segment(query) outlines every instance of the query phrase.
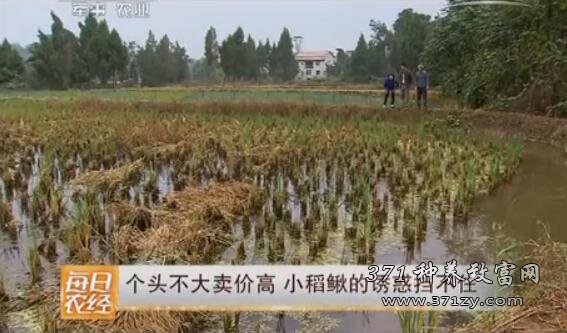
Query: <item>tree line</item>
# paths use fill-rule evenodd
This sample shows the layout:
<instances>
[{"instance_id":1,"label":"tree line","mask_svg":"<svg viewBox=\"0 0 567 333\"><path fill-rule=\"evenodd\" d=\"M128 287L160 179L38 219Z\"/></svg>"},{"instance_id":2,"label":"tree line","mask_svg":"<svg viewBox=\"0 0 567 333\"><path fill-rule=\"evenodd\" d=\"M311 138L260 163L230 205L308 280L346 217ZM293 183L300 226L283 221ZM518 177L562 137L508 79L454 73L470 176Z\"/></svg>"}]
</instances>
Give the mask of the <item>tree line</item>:
<instances>
[{"instance_id":1,"label":"tree line","mask_svg":"<svg viewBox=\"0 0 567 333\"><path fill-rule=\"evenodd\" d=\"M426 43L423 57L431 72L446 93L456 96L467 105L478 107L488 105L504 109L567 117L567 0L533 0L524 2L514 6L450 6L443 15L432 22ZM454 0L450 0L449 4L459 4Z\"/></svg>"},{"instance_id":2,"label":"tree line","mask_svg":"<svg viewBox=\"0 0 567 333\"><path fill-rule=\"evenodd\" d=\"M556 115L567 115L567 19L567 2L559 0L535 0L522 2L520 6L495 5L491 6L461 6L457 0L448 0L448 7L436 18L407 9L400 12L391 29L380 21L370 20L370 35L361 34L354 50L336 49L336 64L327 70L333 80L364 83L379 81L386 73L395 72L401 63L414 70L422 62L428 71L433 84L439 85L444 92L473 107L492 106ZM0 84L11 82L26 82L27 86L60 89L75 87L113 84L117 81L153 86L183 82L189 79L217 82L223 80L266 80L289 81L294 79L298 71L290 32L284 28L277 42L256 40L239 27L219 43L214 27L209 28L204 39L205 48L204 57L190 60L185 49L165 35L158 41L150 30L145 45L140 46L133 42L126 44L115 29L110 30L106 22L89 16L79 24L79 36L64 28L60 19L52 13L51 35L39 31L38 41L31 46L29 59L24 61L6 39L0 46Z\"/></svg>"},{"instance_id":3,"label":"tree line","mask_svg":"<svg viewBox=\"0 0 567 333\"><path fill-rule=\"evenodd\" d=\"M293 45L289 30L284 27L278 43L271 44L269 40L256 42L249 34L246 39L243 29L239 27L219 44L213 26L209 29L205 37L205 56L200 67L190 60L185 48L165 35L158 41L150 29L145 45L138 45L134 42L125 43L115 29L110 29L105 20L98 21L93 15L87 16L84 21L79 23L79 36L64 27L59 17L51 12L52 22L50 34L38 31L38 40L29 47L30 56L25 62L13 46L5 39L0 47L0 84L17 83L33 88L64 89L115 85L119 81L123 84L154 86L180 83L189 79L191 75L190 65L194 64L197 79L249 80L271 79L289 81L294 79L298 70L297 64L294 58Z\"/></svg>"},{"instance_id":4,"label":"tree line","mask_svg":"<svg viewBox=\"0 0 567 333\"><path fill-rule=\"evenodd\" d=\"M133 43L126 44L115 29L110 29L105 20L98 21L93 15L87 16L84 21L79 23L79 36L65 28L59 17L51 12L52 21L50 34L38 30L38 40L29 47L30 55L25 63L13 47L5 39L0 48L0 84L10 82L23 82L32 88L65 89L73 87L86 87L115 85L117 81L140 83L149 86L153 86L183 82L189 76L188 59L185 49L176 42L171 42L166 34L157 42L151 30L144 46L140 47Z\"/></svg>"},{"instance_id":5,"label":"tree line","mask_svg":"<svg viewBox=\"0 0 567 333\"><path fill-rule=\"evenodd\" d=\"M13 81L18 80L23 76L24 72L24 63L18 52L14 49L5 38L3 42L0 46L0 84Z\"/></svg>"},{"instance_id":6,"label":"tree line","mask_svg":"<svg viewBox=\"0 0 567 333\"><path fill-rule=\"evenodd\" d=\"M535 0L519 2L515 5L495 4L489 6L465 5L460 0L448 0L448 6L436 19L407 9L400 12L391 30L379 21L371 21L370 26L372 33L368 41L361 35L354 51L350 54L339 48L336 53L337 61L335 71L342 80L365 82L395 71L402 62L411 69L415 69L420 62L426 66L433 84L439 86L448 96L453 96L466 105L473 107L485 107L567 117L567 19L567 1L557 0Z\"/></svg>"},{"instance_id":7,"label":"tree line","mask_svg":"<svg viewBox=\"0 0 567 333\"><path fill-rule=\"evenodd\" d=\"M119 81L148 86L155 86L183 82L191 77L196 80L217 81L265 80L292 81L298 72L291 35L288 29L284 28L277 42L272 43L269 39L256 41L251 35L246 35L240 26L219 43L215 28L209 27L204 40L205 52L203 58L197 60L189 58L185 49L176 42L171 42L166 34L158 41L153 33L149 32L145 45L140 46L133 42L125 44L115 29L110 30L105 20L98 21L92 16L87 16L84 22L79 23L79 37L63 27L63 22L52 12L51 35L39 31L38 40L30 47L31 57L25 62L30 66L22 66L17 53L10 49L10 44L5 40L0 51L11 55L2 59L12 59L6 64L0 63L0 67L4 73L0 77L0 83L13 81L24 76L24 68L28 68L25 82L31 87L57 89L114 84ZM400 13L392 32L382 22L371 20L370 25L372 33L368 42L361 33L355 50L351 52L340 49L336 50L337 63L327 71L334 79L355 82L370 82L396 67L397 62L404 58L413 67L417 66L431 18L408 9Z\"/></svg>"},{"instance_id":8,"label":"tree line","mask_svg":"<svg viewBox=\"0 0 567 333\"><path fill-rule=\"evenodd\" d=\"M410 68L416 68L424 51L426 38L431 24L430 16L414 12L409 8L400 13L391 31L380 21L370 20L371 35L368 42L363 33L360 35L356 48L352 51L337 49L335 53L337 63L327 70L334 80L364 83L373 82L378 78L382 78L387 72L395 70L401 62L407 63ZM284 28L277 43L270 43L269 38L265 42L259 41L257 45L254 40L249 34L246 38L244 32L240 27L219 44L215 28L210 27L205 38L205 59L196 62L196 78L218 80L220 76L230 80L246 80L269 79L283 81L293 80L297 74L298 68L295 60L292 39L288 30Z\"/></svg>"},{"instance_id":9,"label":"tree line","mask_svg":"<svg viewBox=\"0 0 567 333\"><path fill-rule=\"evenodd\" d=\"M399 13L391 31L385 24L377 20L371 20L369 25L371 33L368 39L361 33L355 49L350 53L342 49L337 49L336 56L336 66L334 72L341 80L357 82L369 82L382 77L391 72L395 72L401 63L405 63L407 67L415 69L422 60L422 55L425 48L425 43L431 24L431 16L415 12L411 9L406 9Z\"/></svg>"},{"instance_id":10,"label":"tree line","mask_svg":"<svg viewBox=\"0 0 567 333\"><path fill-rule=\"evenodd\" d=\"M256 80L269 78L282 81L289 81L294 79L298 71L298 66L295 60L292 39L288 29L284 28L277 43L271 43L267 38L265 42L259 41L257 45L254 39L249 34L245 39L245 34L242 28L238 27L234 33L228 35L219 46L214 27L209 27L205 37L205 57L204 61L205 71L205 77L214 75L219 67L227 80Z\"/></svg>"},{"instance_id":11,"label":"tree line","mask_svg":"<svg viewBox=\"0 0 567 333\"><path fill-rule=\"evenodd\" d=\"M115 29L110 30L105 20L98 21L91 15L79 24L80 33L78 37L64 27L62 21L52 12L51 35L38 31L39 42L32 44L30 51L28 83L35 87L45 87L53 89L64 89L74 86L104 85L118 80L139 83L146 86L153 86L183 82L191 76L196 80L217 81L263 80L292 81L296 76L299 69L294 57L293 43L289 30L284 28L277 42L272 43L269 39L256 41L251 35L246 35L240 26L219 43L215 28L209 27L204 40L205 51L203 59L189 59L185 49L176 42L171 42L166 34L158 41L150 30L145 45L139 46L133 42L125 44ZM327 70L334 79L355 82L369 82L384 76L386 72L394 70L400 62L406 62L411 69L417 66L424 51L427 34L432 23L429 16L406 9L400 13L391 32L384 23L374 20L370 22L371 35L368 41L362 33L354 51L336 50L336 65ZM8 54L0 64L0 83L22 78L24 67L16 52L10 49L10 44L5 40L0 51Z\"/></svg>"},{"instance_id":12,"label":"tree line","mask_svg":"<svg viewBox=\"0 0 567 333\"><path fill-rule=\"evenodd\" d=\"M499 4L487 6L465 6L458 0L449 0L447 8L436 19L407 9L400 12L391 30L379 21L371 21L370 26L372 33L368 41L361 35L355 49L350 55L341 50L337 50L337 73L345 81L368 82L374 76L382 77L385 73L394 72L403 62L412 70L420 63L424 64L430 75L431 82L441 88L445 94L455 97L464 104L473 107L487 107L557 116L567 116L567 19L567 2L560 0L535 0L519 2L515 5Z\"/></svg>"}]
</instances>

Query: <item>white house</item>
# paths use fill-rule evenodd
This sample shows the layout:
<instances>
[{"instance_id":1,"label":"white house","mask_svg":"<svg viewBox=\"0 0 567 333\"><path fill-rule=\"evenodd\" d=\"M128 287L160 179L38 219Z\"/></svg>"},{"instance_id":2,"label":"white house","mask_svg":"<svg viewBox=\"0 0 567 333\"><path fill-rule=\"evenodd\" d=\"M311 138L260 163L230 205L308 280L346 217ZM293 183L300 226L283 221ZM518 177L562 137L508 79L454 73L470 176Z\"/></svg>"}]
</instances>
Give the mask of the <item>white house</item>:
<instances>
[{"instance_id":1,"label":"white house","mask_svg":"<svg viewBox=\"0 0 567 333\"><path fill-rule=\"evenodd\" d=\"M335 65L335 58L332 52L327 50L322 51L302 51L295 54L295 58L298 63L299 69L296 79L301 81L320 79L324 79L328 76L327 70L329 66Z\"/></svg>"}]
</instances>

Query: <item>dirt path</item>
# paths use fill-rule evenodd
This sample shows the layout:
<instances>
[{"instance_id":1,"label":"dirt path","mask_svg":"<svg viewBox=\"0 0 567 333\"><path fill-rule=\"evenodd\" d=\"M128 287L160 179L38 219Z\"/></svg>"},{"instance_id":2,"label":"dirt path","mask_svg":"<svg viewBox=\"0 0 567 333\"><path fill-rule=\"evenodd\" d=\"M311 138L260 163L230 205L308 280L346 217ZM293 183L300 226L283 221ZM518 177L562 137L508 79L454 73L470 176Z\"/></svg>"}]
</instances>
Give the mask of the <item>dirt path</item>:
<instances>
[{"instance_id":1,"label":"dirt path","mask_svg":"<svg viewBox=\"0 0 567 333\"><path fill-rule=\"evenodd\" d=\"M396 121L404 123L415 123L422 121L445 120L456 126L466 126L476 131L480 131L489 134L500 136L517 136L526 140L556 145L567 149L567 119L561 118L553 118L541 116L508 112L479 110L465 110L449 111L443 108L435 108L428 111L416 109L406 109L380 110L380 117L385 120Z\"/></svg>"}]
</instances>

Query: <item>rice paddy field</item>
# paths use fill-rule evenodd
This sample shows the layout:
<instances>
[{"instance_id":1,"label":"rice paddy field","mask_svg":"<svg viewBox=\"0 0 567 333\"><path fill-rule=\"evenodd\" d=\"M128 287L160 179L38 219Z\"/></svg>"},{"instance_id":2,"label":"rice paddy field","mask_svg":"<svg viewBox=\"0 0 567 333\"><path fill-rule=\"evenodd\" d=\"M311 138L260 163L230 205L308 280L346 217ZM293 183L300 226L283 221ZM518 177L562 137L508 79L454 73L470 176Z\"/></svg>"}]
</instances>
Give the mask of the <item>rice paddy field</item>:
<instances>
[{"instance_id":1,"label":"rice paddy field","mask_svg":"<svg viewBox=\"0 0 567 333\"><path fill-rule=\"evenodd\" d=\"M565 226L557 222L565 212L561 201L566 192L565 153L548 145L535 146L518 137L478 134L453 117L413 119L409 108L402 117L390 116L375 108L382 96L376 91L337 89L322 91L301 90L175 89L103 90L94 92L0 93L0 310L0 330L11 332L273 332L283 327L285 331L318 332L371 332L382 326L398 332L423 332L430 330L406 325L423 314L367 313L239 313L235 314L156 312L120 313L114 322L64 322L57 318L59 265L66 263L81 264L328 264L415 263L425 259L444 264L448 257L465 260L496 259L503 242L531 239L538 219L551 221L549 242L565 241ZM536 217L518 212L519 226L500 220L500 211L527 189L530 194L518 199L526 204L524 213L537 206ZM470 321L471 317L439 313L428 317L429 323L448 332ZM524 168L526 160L543 173L531 177L533 170Z\"/></svg>"},{"instance_id":2,"label":"rice paddy field","mask_svg":"<svg viewBox=\"0 0 567 333\"><path fill-rule=\"evenodd\" d=\"M383 95L382 91L373 86L364 85L348 86L327 86L319 85L239 85L205 86L172 87L160 88L135 88L113 89L81 90L47 91L4 91L0 94L0 98L62 99L93 98L108 100L139 101L167 101L188 102L201 101L201 102L246 100L280 102L301 102L340 105L376 106L382 103ZM434 103L439 104L439 95L438 91L431 91L430 100Z\"/></svg>"}]
</instances>

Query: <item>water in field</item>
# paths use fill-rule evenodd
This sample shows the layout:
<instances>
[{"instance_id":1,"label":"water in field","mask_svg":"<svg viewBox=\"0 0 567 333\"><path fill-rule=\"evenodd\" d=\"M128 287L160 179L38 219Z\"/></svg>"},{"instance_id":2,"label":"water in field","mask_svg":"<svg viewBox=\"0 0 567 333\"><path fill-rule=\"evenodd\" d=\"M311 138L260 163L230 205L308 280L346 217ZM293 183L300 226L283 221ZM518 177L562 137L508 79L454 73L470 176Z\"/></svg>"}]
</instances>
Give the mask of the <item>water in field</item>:
<instances>
[{"instance_id":1,"label":"water in field","mask_svg":"<svg viewBox=\"0 0 567 333\"><path fill-rule=\"evenodd\" d=\"M520 241L536 237L541 228L537 221L543 222L554 240L567 242L567 226L564 222L567 215L567 155L549 146L530 144L526 149L517 174L508 182L500 185L493 193L477 199L472 213L466 221L458 218L441 218L438 207L429 203L422 203L423 223L418 230L411 229L403 214L404 206L396 198L398 188L386 177L376 179L371 196L381 221L363 246L350 236L355 211L348 197L348 190L352 181L345 170L339 169L329 173L324 165L317 173L317 186L308 189L308 194L288 177L283 176L268 180L259 175L254 179L258 186L266 188L269 195L262 210L251 216L242 216L232 227L231 233L233 242L219 255L218 262L228 264L234 263L261 264L267 263L336 264L398 263L413 264L426 260L443 263L452 257L464 263L491 257L490 240L494 232L493 224L498 224L505 235ZM43 224L33 223L39 212L33 210L33 190L38 184L41 161L41 152L36 152L24 185L9 192L4 182L0 182L1 201L8 204L17 224L15 229L0 231L0 269L6 290L13 298L24 292L29 284L29 270L27 258L30 247L44 247L54 230ZM277 329L288 332L318 325L323 331L342 332L399 332L399 323L396 315L389 313L326 313L322 314L289 314L260 316L252 314L242 314L241 328L252 327L260 321L268 332ZM165 163L144 172L143 177L124 190L124 196L133 204L151 207L158 204L163 197L175 190L180 169ZM43 281L56 279L58 264L63 263L70 253L65 245L57 239L54 256L40 255ZM314 229L305 230L304 225L315 213L328 217L336 216L336 225L323 226L316 223ZM66 186L62 200L71 214L78 209L73 202L73 188ZM14 320L27 314L17 311L7 323L9 332L15 332L21 324ZM332 191L336 201L331 205L312 200ZM103 244L95 242L91 251L101 258L108 258ZM112 217L105 213L104 235L110 235L113 227ZM285 222L269 221L275 209ZM155 192L146 193L148 178L154 182ZM204 173L200 185L205 187L210 176ZM285 191L285 202L277 201L277 196ZM55 168L58 176L54 178L61 180L61 170ZM77 159L77 174L83 172ZM64 219L60 222L63 227L68 222ZM322 235L315 239L309 234Z\"/></svg>"},{"instance_id":2,"label":"water in field","mask_svg":"<svg viewBox=\"0 0 567 333\"><path fill-rule=\"evenodd\" d=\"M544 145L535 143L527 146L521 166L513 179L497 188L493 195L479 199L475 208L480 219L497 223L502 226L502 233L519 240L527 240L537 238L546 227L552 239L559 242L567 243L567 154Z\"/></svg>"},{"instance_id":3,"label":"water in field","mask_svg":"<svg viewBox=\"0 0 567 333\"><path fill-rule=\"evenodd\" d=\"M552 239L559 242L567 242L567 223L565 223L567 214L567 155L558 149L541 144L528 144L517 174L508 182L496 189L494 193L478 199L474 206L473 215L467 226L450 232L448 237L440 237L438 233L433 233L426 238L424 249L430 253L439 262L443 262L449 258L463 258L466 263L482 254L478 250L484 248L483 244L494 231L492 224L496 224L504 235L520 241L535 240L542 235L544 225ZM398 332L399 326L396 316L386 313L346 313L341 315L341 324L334 332ZM405 253L399 250L398 257Z\"/></svg>"}]
</instances>

